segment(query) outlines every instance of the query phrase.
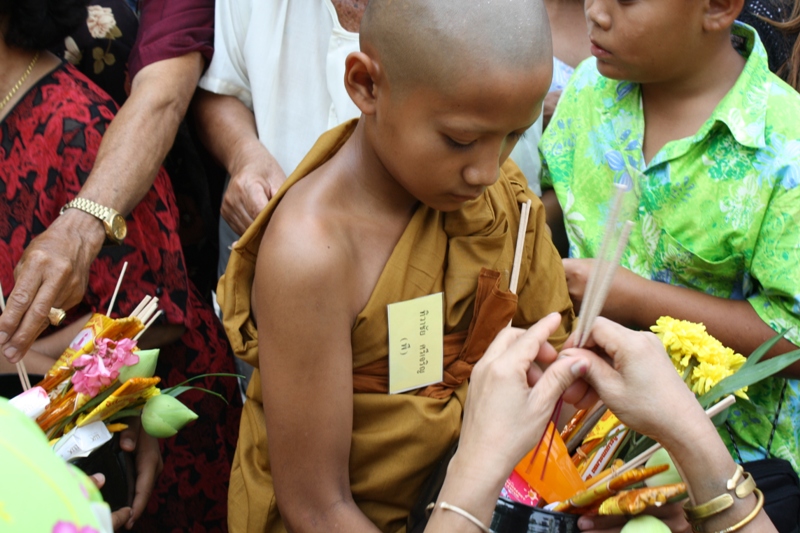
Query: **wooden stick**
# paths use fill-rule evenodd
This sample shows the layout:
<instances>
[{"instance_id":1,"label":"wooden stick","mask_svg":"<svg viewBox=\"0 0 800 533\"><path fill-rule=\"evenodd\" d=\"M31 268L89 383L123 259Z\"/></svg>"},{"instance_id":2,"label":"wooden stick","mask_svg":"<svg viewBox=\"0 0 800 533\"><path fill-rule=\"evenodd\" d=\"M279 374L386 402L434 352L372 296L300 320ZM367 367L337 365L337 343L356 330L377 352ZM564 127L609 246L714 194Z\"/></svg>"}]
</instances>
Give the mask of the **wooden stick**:
<instances>
[{"instance_id":1,"label":"wooden stick","mask_svg":"<svg viewBox=\"0 0 800 533\"><path fill-rule=\"evenodd\" d=\"M658 442L624 465L613 474L612 478L638 467L645 463L654 453L662 447ZM729 395L719 402L705 411L710 419L720 413L737 401L733 395ZM590 490L600 485L609 481L610 477L606 477L591 486L586 490Z\"/></svg>"},{"instance_id":2,"label":"wooden stick","mask_svg":"<svg viewBox=\"0 0 800 533\"><path fill-rule=\"evenodd\" d=\"M163 315L163 310L158 310L147 323L141 331L135 336L133 340L138 341L139 339L156 320L162 313Z\"/></svg>"},{"instance_id":3,"label":"wooden stick","mask_svg":"<svg viewBox=\"0 0 800 533\"><path fill-rule=\"evenodd\" d=\"M111 317L111 313L120 287L126 271L128 264L127 260L123 265L121 272L111 299L106 316Z\"/></svg>"},{"instance_id":4,"label":"wooden stick","mask_svg":"<svg viewBox=\"0 0 800 533\"><path fill-rule=\"evenodd\" d=\"M526 203L522 204L521 209L520 223L517 237L514 257L510 281L509 290L516 295L517 291L522 257L524 251L525 239L531 205L531 200L528 200Z\"/></svg>"},{"instance_id":5,"label":"wooden stick","mask_svg":"<svg viewBox=\"0 0 800 533\"><path fill-rule=\"evenodd\" d=\"M28 390L31 388L30 381L27 370L22 359L15 364L19 376L23 392ZM5 299L1 283L0 286L0 312L5 312Z\"/></svg>"},{"instance_id":6,"label":"wooden stick","mask_svg":"<svg viewBox=\"0 0 800 533\"><path fill-rule=\"evenodd\" d=\"M158 305L158 298L153 298L148 304L137 316L143 323L147 322L153 314L157 309Z\"/></svg>"},{"instance_id":7,"label":"wooden stick","mask_svg":"<svg viewBox=\"0 0 800 533\"><path fill-rule=\"evenodd\" d=\"M147 295L143 298L143 299L131 313L129 316L132 317L136 317L152 298L151 296Z\"/></svg>"}]
</instances>

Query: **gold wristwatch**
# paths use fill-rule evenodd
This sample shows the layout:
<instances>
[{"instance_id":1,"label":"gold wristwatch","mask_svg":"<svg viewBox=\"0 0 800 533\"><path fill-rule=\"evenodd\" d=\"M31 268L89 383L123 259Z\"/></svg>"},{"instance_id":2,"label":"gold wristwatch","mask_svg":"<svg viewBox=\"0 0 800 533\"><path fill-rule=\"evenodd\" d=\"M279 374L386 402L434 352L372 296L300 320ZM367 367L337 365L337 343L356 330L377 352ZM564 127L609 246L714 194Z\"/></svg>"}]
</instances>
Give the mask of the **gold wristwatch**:
<instances>
[{"instance_id":1,"label":"gold wristwatch","mask_svg":"<svg viewBox=\"0 0 800 533\"><path fill-rule=\"evenodd\" d=\"M84 198L76 197L61 208L60 214L64 214L67 209L74 208L85 212L101 220L104 226L107 238L117 244L121 244L127 233L127 228L125 220L118 212L111 208L103 206L93 201Z\"/></svg>"}]
</instances>

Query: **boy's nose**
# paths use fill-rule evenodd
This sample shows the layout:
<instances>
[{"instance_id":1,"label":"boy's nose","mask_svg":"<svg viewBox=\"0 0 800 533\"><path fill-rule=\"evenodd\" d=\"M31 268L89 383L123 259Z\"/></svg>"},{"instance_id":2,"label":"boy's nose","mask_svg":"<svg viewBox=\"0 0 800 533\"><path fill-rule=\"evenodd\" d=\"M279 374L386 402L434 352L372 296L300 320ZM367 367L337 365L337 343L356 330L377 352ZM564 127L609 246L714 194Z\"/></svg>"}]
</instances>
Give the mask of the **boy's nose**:
<instances>
[{"instance_id":1,"label":"boy's nose","mask_svg":"<svg viewBox=\"0 0 800 533\"><path fill-rule=\"evenodd\" d=\"M497 159L477 162L464 169L463 176L465 182L469 185L475 187L487 187L493 185L499 177L499 167Z\"/></svg>"},{"instance_id":2,"label":"boy's nose","mask_svg":"<svg viewBox=\"0 0 800 533\"><path fill-rule=\"evenodd\" d=\"M608 11L604 8L604 4L602 0L585 0L585 16L589 33L591 33L593 26L596 26L603 30L607 30L610 29L611 21Z\"/></svg>"}]
</instances>

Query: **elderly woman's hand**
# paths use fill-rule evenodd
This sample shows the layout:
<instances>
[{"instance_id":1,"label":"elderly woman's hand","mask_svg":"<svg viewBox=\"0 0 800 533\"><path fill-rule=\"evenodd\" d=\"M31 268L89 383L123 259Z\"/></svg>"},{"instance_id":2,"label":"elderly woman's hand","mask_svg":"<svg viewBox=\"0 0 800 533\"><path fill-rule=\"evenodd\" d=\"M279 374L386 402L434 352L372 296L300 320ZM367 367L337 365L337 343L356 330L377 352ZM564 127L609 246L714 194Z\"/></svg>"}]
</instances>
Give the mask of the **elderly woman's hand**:
<instances>
[{"instance_id":1,"label":"elderly woman's hand","mask_svg":"<svg viewBox=\"0 0 800 533\"><path fill-rule=\"evenodd\" d=\"M48 314L51 307L68 309L81 302L87 286L90 266L100 250L105 239L105 232L101 222L92 216L75 209L70 209L54 221L48 229L31 241L15 268L15 285L6 303L6 309L0 317L0 350L11 363L19 361L48 324Z\"/></svg>"}]
</instances>

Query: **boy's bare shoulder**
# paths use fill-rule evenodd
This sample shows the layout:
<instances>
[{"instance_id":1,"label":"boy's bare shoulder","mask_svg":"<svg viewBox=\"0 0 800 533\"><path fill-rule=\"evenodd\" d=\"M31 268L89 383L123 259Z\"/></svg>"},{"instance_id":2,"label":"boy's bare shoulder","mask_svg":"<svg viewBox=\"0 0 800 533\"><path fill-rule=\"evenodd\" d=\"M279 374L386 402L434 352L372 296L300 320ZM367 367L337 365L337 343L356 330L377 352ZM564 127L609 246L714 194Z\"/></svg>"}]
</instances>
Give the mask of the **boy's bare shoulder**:
<instances>
[{"instance_id":1,"label":"boy's bare shoulder","mask_svg":"<svg viewBox=\"0 0 800 533\"><path fill-rule=\"evenodd\" d=\"M282 284L287 290L335 292L341 288L351 265L348 252L349 242L346 231L329 216L325 206L316 204L298 190L296 194L288 194L277 208L264 232L258 253L257 270L258 274L267 274L273 282Z\"/></svg>"}]
</instances>

